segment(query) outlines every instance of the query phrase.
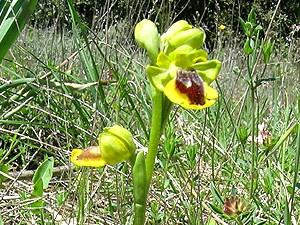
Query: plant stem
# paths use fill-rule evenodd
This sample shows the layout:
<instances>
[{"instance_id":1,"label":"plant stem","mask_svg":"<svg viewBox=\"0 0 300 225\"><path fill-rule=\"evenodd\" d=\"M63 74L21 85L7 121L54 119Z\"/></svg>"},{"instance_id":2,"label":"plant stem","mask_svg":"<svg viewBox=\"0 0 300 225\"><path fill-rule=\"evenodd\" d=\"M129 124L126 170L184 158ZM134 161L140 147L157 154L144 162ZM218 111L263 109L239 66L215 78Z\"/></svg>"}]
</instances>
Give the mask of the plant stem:
<instances>
[{"instance_id":1,"label":"plant stem","mask_svg":"<svg viewBox=\"0 0 300 225\"><path fill-rule=\"evenodd\" d=\"M145 222L145 217L146 207L146 203L145 205L135 204L134 209L134 220L133 225L143 225Z\"/></svg>"},{"instance_id":2,"label":"plant stem","mask_svg":"<svg viewBox=\"0 0 300 225\"><path fill-rule=\"evenodd\" d=\"M252 136L251 141L251 155L252 153L251 162L251 185L250 194L251 198L253 198L255 190L255 182L257 178L256 170L257 162L257 149L255 143L255 137L257 134L256 129L257 131L256 117L256 113L257 113L255 109L256 108L255 99L255 92L256 86L255 88L256 80L252 77L253 75L252 73L254 69L253 61L251 64L250 60L250 56L248 56L247 59L247 66L249 78L249 88L251 96L250 95L251 113L251 132Z\"/></svg>"},{"instance_id":3,"label":"plant stem","mask_svg":"<svg viewBox=\"0 0 300 225\"><path fill-rule=\"evenodd\" d=\"M146 192L148 193L153 173L155 161L158 149L159 142L161 134L162 122L162 113L163 109L162 108L163 96L162 92L158 91L153 88L152 101L153 101L152 112L152 117L150 135L149 143L148 148L148 152L146 160L146 170L147 186L147 190Z\"/></svg>"},{"instance_id":4,"label":"plant stem","mask_svg":"<svg viewBox=\"0 0 300 225\"><path fill-rule=\"evenodd\" d=\"M236 221L239 225L243 225L243 223L239 217L236 219Z\"/></svg>"},{"instance_id":5,"label":"plant stem","mask_svg":"<svg viewBox=\"0 0 300 225\"><path fill-rule=\"evenodd\" d=\"M251 122L251 131L252 135L251 146L251 152L252 156L251 163L251 189L250 194L251 198L252 198L254 194L255 188L256 170L256 162L257 156L256 158L257 153L255 145L255 139L256 131L255 133L256 128L255 113L255 92L252 85L252 87L250 87L251 97L251 111L252 109L251 117L252 115Z\"/></svg>"},{"instance_id":6,"label":"plant stem","mask_svg":"<svg viewBox=\"0 0 300 225\"><path fill-rule=\"evenodd\" d=\"M135 209L134 221L133 225L143 225L145 222L146 205L146 201L149 191L153 173L154 169L155 161L157 155L159 142L162 131L163 119L165 120L168 115L162 116L164 108L162 107L163 99L163 93L159 91L152 87L152 114L150 134L149 142L148 147L148 153L145 162L145 176L146 182L142 184L145 191L143 195L144 195L144 201L139 202L136 198L134 207ZM139 179L134 176L133 179ZM169 110L167 113L168 114Z\"/></svg>"}]
</instances>

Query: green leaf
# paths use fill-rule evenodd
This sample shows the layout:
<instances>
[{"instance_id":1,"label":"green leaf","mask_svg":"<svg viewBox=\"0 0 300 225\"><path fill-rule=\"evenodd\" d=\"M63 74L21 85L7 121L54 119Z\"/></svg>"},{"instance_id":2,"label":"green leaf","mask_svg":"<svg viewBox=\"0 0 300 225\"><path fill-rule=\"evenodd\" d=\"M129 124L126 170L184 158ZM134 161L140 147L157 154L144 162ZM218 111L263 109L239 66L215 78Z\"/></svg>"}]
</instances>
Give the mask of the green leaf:
<instances>
[{"instance_id":1,"label":"green leaf","mask_svg":"<svg viewBox=\"0 0 300 225\"><path fill-rule=\"evenodd\" d=\"M216 206L213 204L209 203L210 206L212 210L216 213L221 215L224 214L224 211L220 208Z\"/></svg>"},{"instance_id":2,"label":"green leaf","mask_svg":"<svg viewBox=\"0 0 300 225\"><path fill-rule=\"evenodd\" d=\"M20 33L23 29L26 23L35 9L38 0L18 0L7 3L10 1L4 1L2 0L0 4L3 7L0 12L0 47L1 45L0 52L0 63L5 55ZM3 2L5 2L4 4L3 6Z\"/></svg>"},{"instance_id":3,"label":"green leaf","mask_svg":"<svg viewBox=\"0 0 300 225\"><path fill-rule=\"evenodd\" d=\"M208 225L217 225L216 221L214 219L210 219L208 223Z\"/></svg>"},{"instance_id":4,"label":"green leaf","mask_svg":"<svg viewBox=\"0 0 300 225\"><path fill-rule=\"evenodd\" d=\"M219 203L222 205L224 205L224 202L221 197L213 182L212 182L210 186L211 191L214 197L217 201Z\"/></svg>"},{"instance_id":5,"label":"green leaf","mask_svg":"<svg viewBox=\"0 0 300 225\"><path fill-rule=\"evenodd\" d=\"M277 142L274 146L271 151L266 158L266 159L275 152L276 152L276 151L283 143L288 137L295 128L297 128L297 125L299 124L296 123L294 124L283 134L281 136Z\"/></svg>"},{"instance_id":6,"label":"green leaf","mask_svg":"<svg viewBox=\"0 0 300 225\"><path fill-rule=\"evenodd\" d=\"M6 166L8 165L0 164L0 171L6 174L8 174L8 168L10 167ZM2 181L3 183L6 179L7 181L7 177L6 177L2 175L0 175L0 189L2 186Z\"/></svg>"},{"instance_id":7,"label":"green leaf","mask_svg":"<svg viewBox=\"0 0 300 225\"><path fill-rule=\"evenodd\" d=\"M32 193L32 196L33 198L38 197L42 197L43 195L43 181L41 178L37 180L34 184L34 189Z\"/></svg>"},{"instance_id":8,"label":"green leaf","mask_svg":"<svg viewBox=\"0 0 300 225\"><path fill-rule=\"evenodd\" d=\"M257 25L254 29L253 33L256 34L261 30L263 30L263 27L261 25Z\"/></svg>"},{"instance_id":9,"label":"green leaf","mask_svg":"<svg viewBox=\"0 0 300 225\"><path fill-rule=\"evenodd\" d=\"M243 220L242 218L243 224L253 224L253 217L255 210L251 210L250 212L245 212L243 215L242 213Z\"/></svg>"},{"instance_id":10,"label":"green leaf","mask_svg":"<svg viewBox=\"0 0 300 225\"><path fill-rule=\"evenodd\" d=\"M239 21L243 30L244 34L248 33L247 32L247 28L245 24L245 21L240 17L239 16Z\"/></svg>"},{"instance_id":11,"label":"green leaf","mask_svg":"<svg viewBox=\"0 0 300 225\"><path fill-rule=\"evenodd\" d=\"M32 193L30 198L32 198L32 199L40 197L41 199L43 196L43 181L41 178L37 180L34 185L34 189ZM40 199L30 204L30 207L32 207L32 212L37 215L40 215L41 213L41 209L43 206L43 201L44 200Z\"/></svg>"},{"instance_id":12,"label":"green leaf","mask_svg":"<svg viewBox=\"0 0 300 225\"><path fill-rule=\"evenodd\" d=\"M286 199L285 203L284 212L284 225L291 225L291 213L289 209L289 203Z\"/></svg>"},{"instance_id":13,"label":"green leaf","mask_svg":"<svg viewBox=\"0 0 300 225\"><path fill-rule=\"evenodd\" d=\"M262 42L263 47L262 49L263 55L263 59L265 63L268 63L270 59L271 54L273 53L274 49L275 42L273 41L272 43L269 39L267 42L263 43Z\"/></svg>"},{"instance_id":14,"label":"green leaf","mask_svg":"<svg viewBox=\"0 0 300 225\"><path fill-rule=\"evenodd\" d=\"M257 21L256 18L256 14L254 9L252 8L249 14L248 15L248 22L249 22L254 26L255 26Z\"/></svg>"},{"instance_id":15,"label":"green leaf","mask_svg":"<svg viewBox=\"0 0 300 225\"><path fill-rule=\"evenodd\" d=\"M278 80L282 78L278 77L268 77L270 78L266 78L258 79L255 83L255 88L265 83Z\"/></svg>"},{"instance_id":16,"label":"green leaf","mask_svg":"<svg viewBox=\"0 0 300 225\"><path fill-rule=\"evenodd\" d=\"M61 193L56 196L58 206L61 206L64 202L68 195L68 192L64 191L66 192Z\"/></svg>"},{"instance_id":17,"label":"green leaf","mask_svg":"<svg viewBox=\"0 0 300 225\"><path fill-rule=\"evenodd\" d=\"M35 184L41 180L43 185L43 189L45 189L47 188L52 177L53 171L54 162L53 158L48 158L50 159L46 159L37 169L33 177L32 182Z\"/></svg>"},{"instance_id":18,"label":"green leaf","mask_svg":"<svg viewBox=\"0 0 300 225\"><path fill-rule=\"evenodd\" d=\"M239 128L238 126L237 132L237 136L242 145L245 145L247 141L248 135L248 131L246 127L240 126Z\"/></svg>"},{"instance_id":19,"label":"green leaf","mask_svg":"<svg viewBox=\"0 0 300 225\"><path fill-rule=\"evenodd\" d=\"M2 216L0 214L0 225L4 225L4 222Z\"/></svg>"}]
</instances>

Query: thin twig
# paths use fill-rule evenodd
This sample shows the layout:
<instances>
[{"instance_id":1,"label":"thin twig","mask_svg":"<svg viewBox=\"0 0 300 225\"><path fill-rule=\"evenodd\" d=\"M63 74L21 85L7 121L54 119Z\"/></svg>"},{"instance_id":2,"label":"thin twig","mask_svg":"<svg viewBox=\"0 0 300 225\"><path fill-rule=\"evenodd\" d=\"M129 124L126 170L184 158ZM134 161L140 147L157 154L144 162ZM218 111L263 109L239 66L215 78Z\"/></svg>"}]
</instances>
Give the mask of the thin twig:
<instances>
[{"instance_id":1,"label":"thin twig","mask_svg":"<svg viewBox=\"0 0 300 225\"><path fill-rule=\"evenodd\" d=\"M36 170L27 170L20 173L19 171L13 172L10 173L10 176L16 179L21 180L28 180L32 178ZM64 172L69 171L75 168L75 166L69 165L64 165L66 166L62 166L54 167L53 170L53 177L57 177L61 176Z\"/></svg>"}]
</instances>

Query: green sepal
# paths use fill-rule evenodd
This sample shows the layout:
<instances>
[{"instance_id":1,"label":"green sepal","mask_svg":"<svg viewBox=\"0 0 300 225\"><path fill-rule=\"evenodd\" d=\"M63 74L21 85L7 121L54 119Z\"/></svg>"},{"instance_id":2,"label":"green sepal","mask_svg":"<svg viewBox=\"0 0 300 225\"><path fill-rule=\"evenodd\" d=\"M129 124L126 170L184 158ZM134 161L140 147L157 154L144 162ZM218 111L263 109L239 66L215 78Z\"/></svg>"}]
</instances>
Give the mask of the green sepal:
<instances>
[{"instance_id":1,"label":"green sepal","mask_svg":"<svg viewBox=\"0 0 300 225\"><path fill-rule=\"evenodd\" d=\"M188 45L182 45L169 54L169 58L172 63L173 61L175 65L183 69L190 69L188 68L192 66L191 65L197 62L202 62L207 60L207 53L203 50L197 50Z\"/></svg>"},{"instance_id":2,"label":"green sepal","mask_svg":"<svg viewBox=\"0 0 300 225\"><path fill-rule=\"evenodd\" d=\"M161 37L163 41L169 41L173 36L182 31L187 30L192 28L192 27L188 22L184 20L179 20L181 21L178 21L171 26Z\"/></svg>"},{"instance_id":3,"label":"green sepal","mask_svg":"<svg viewBox=\"0 0 300 225\"><path fill-rule=\"evenodd\" d=\"M132 134L126 129L118 125L115 125L111 127L104 128L104 132L99 135L98 138L101 154L102 159L108 163L106 164L113 165L114 165L123 161L130 159L131 157L135 152L136 147L133 141Z\"/></svg>"},{"instance_id":4,"label":"green sepal","mask_svg":"<svg viewBox=\"0 0 300 225\"><path fill-rule=\"evenodd\" d=\"M130 132L126 129L118 125L113 125L115 126L109 127L104 128L104 133L114 136L118 139L122 141L131 154L134 154L135 152L136 147L133 141L133 138L131 132Z\"/></svg>"},{"instance_id":5,"label":"green sepal","mask_svg":"<svg viewBox=\"0 0 300 225\"><path fill-rule=\"evenodd\" d=\"M147 52L150 58L153 65L155 65L158 53L159 53L160 42L160 38L156 25L151 21L147 19L144 19L136 25L134 34L136 42L137 42L140 47L145 49Z\"/></svg>"},{"instance_id":6,"label":"green sepal","mask_svg":"<svg viewBox=\"0 0 300 225\"><path fill-rule=\"evenodd\" d=\"M163 91L166 85L172 78L170 75L170 72L166 69L154 66L147 65L149 66L146 67L146 71L148 78L153 86L160 91Z\"/></svg>"},{"instance_id":7,"label":"green sepal","mask_svg":"<svg viewBox=\"0 0 300 225\"><path fill-rule=\"evenodd\" d=\"M157 58L157 60L156 65L161 68L168 69L170 65L170 60L168 56L163 53L165 52L160 52Z\"/></svg>"},{"instance_id":8,"label":"green sepal","mask_svg":"<svg viewBox=\"0 0 300 225\"><path fill-rule=\"evenodd\" d=\"M220 61L216 60L211 60L209 61L197 63L193 65L192 66L193 69L196 70L199 75L203 80L205 82L209 84L214 81L217 77L220 71L222 65Z\"/></svg>"},{"instance_id":9,"label":"green sepal","mask_svg":"<svg viewBox=\"0 0 300 225\"><path fill-rule=\"evenodd\" d=\"M197 49L201 48L203 45L205 38L205 34L202 30L194 28L186 30L185 30L178 33L171 38L170 39L168 42L168 44L167 49L164 50L167 55L171 52L173 51L180 46L185 45L190 45L192 48Z\"/></svg>"}]
</instances>

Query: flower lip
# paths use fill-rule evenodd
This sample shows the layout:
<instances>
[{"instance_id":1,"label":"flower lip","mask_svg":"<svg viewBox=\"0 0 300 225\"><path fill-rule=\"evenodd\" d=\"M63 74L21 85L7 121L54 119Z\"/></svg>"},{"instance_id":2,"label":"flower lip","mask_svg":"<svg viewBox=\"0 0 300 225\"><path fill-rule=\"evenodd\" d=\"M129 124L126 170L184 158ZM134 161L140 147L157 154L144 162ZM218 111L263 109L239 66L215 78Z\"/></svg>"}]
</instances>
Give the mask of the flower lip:
<instances>
[{"instance_id":1,"label":"flower lip","mask_svg":"<svg viewBox=\"0 0 300 225\"><path fill-rule=\"evenodd\" d=\"M206 101L205 100L205 90L203 81L196 71L192 70L188 71L178 69L175 84L177 88L181 93L186 94L190 101L191 106L192 105L205 105Z\"/></svg>"},{"instance_id":2,"label":"flower lip","mask_svg":"<svg viewBox=\"0 0 300 225\"><path fill-rule=\"evenodd\" d=\"M101 158L100 150L98 146L91 146L89 147L85 149L84 149L82 153L76 157L77 160L90 159Z\"/></svg>"},{"instance_id":3,"label":"flower lip","mask_svg":"<svg viewBox=\"0 0 300 225\"><path fill-rule=\"evenodd\" d=\"M98 167L102 167L106 165L107 163L103 158L101 154L101 151L99 146L91 146L83 150L81 149L74 149L72 150L71 159L72 163L73 163L78 166Z\"/></svg>"}]
</instances>

